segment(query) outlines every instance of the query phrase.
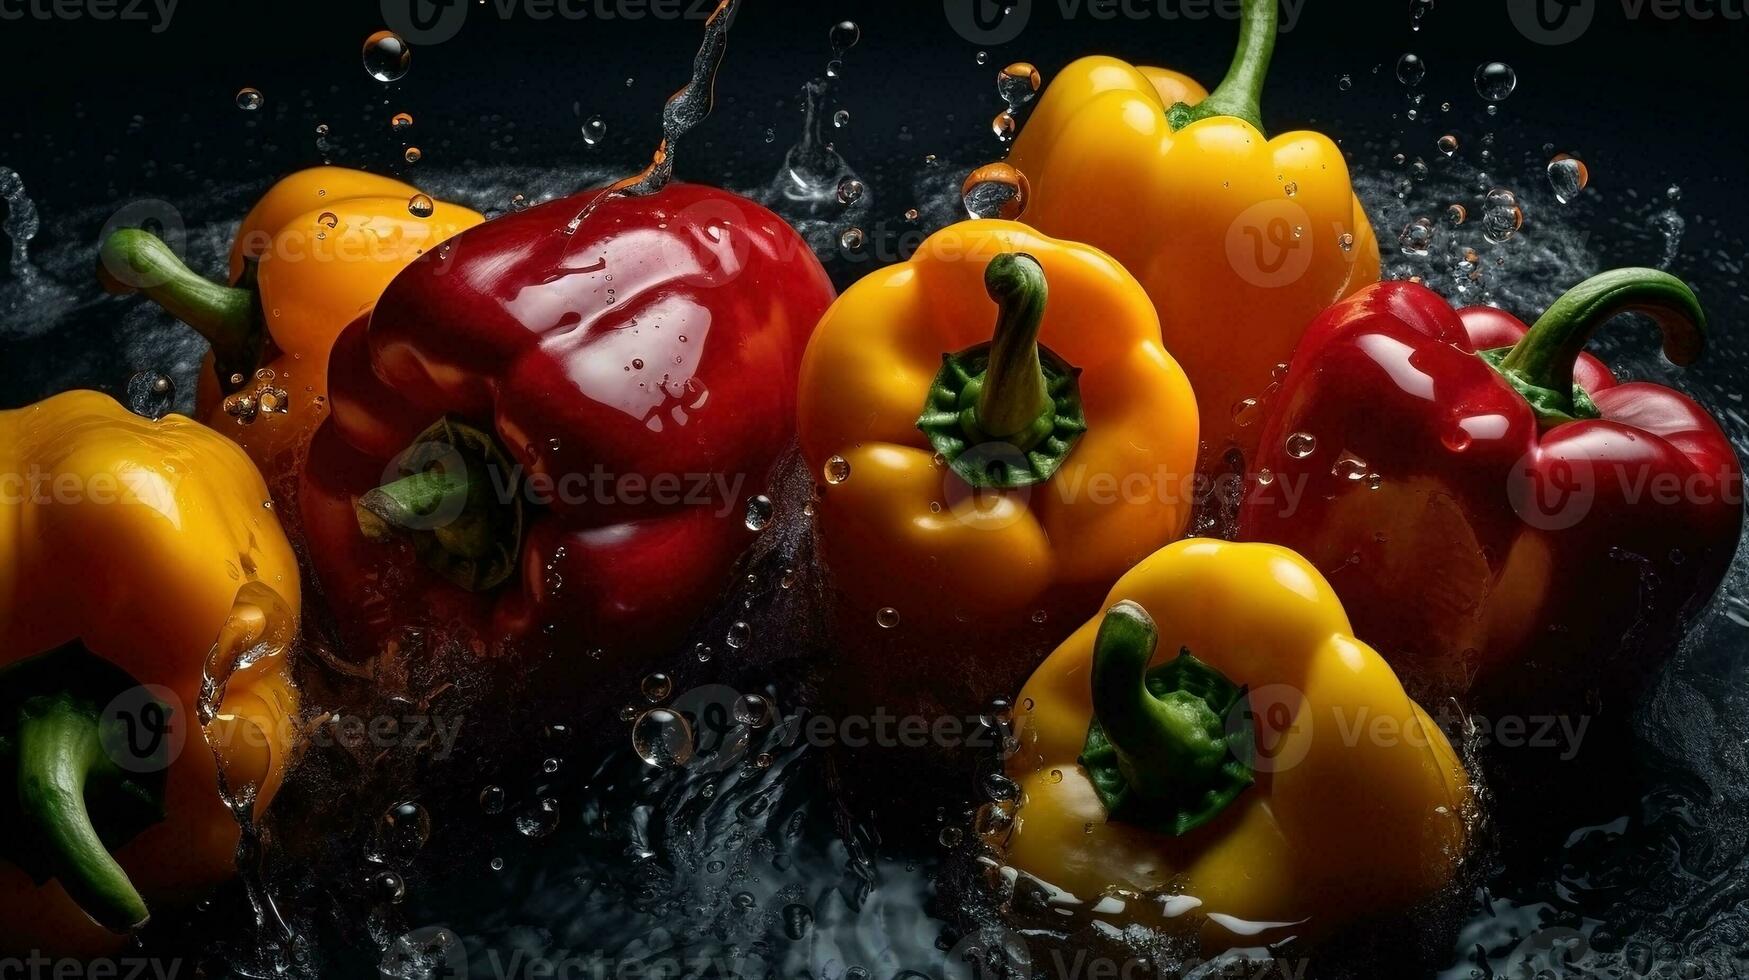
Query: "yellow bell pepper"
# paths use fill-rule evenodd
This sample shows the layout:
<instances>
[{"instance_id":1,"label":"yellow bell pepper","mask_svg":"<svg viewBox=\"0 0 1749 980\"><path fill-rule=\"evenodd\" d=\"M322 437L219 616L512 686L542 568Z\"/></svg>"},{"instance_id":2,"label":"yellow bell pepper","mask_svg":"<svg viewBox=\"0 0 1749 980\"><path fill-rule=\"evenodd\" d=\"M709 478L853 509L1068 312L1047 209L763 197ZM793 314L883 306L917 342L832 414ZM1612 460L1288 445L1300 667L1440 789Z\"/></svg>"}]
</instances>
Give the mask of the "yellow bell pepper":
<instances>
[{"instance_id":1,"label":"yellow bell pepper","mask_svg":"<svg viewBox=\"0 0 1749 980\"><path fill-rule=\"evenodd\" d=\"M819 505L821 545L849 621L888 639L914 639L903 670L876 664L870 683L941 694L1011 689L1037 659L975 654L976 672L968 670L958 631L1045 618L1057 633L1091 612L1108 583L1142 556L1184 532L1191 510L1198 416L1189 384L1160 341L1158 323L1139 284L1109 257L1089 246L1052 239L1014 222L987 220L951 225L924 242L910 261L871 273L842 295L818 324L804 357L798 393L798 427L803 453L825 483Z\"/></svg>"},{"instance_id":2,"label":"yellow bell pepper","mask_svg":"<svg viewBox=\"0 0 1749 980\"><path fill-rule=\"evenodd\" d=\"M1127 895L1117 920L1200 933L1206 948L1249 946L1310 933L1431 895L1452 879L1464 849L1470 784L1449 742L1376 652L1352 637L1347 617L1329 584L1301 556L1277 546L1192 539L1166 546L1125 575L1109 593L1109 612L1086 623L1043 663L1021 692L1015 722L1020 749L1007 763L1021 801L991 842L1005 848L1008 865L1084 900Z\"/></svg>"},{"instance_id":3,"label":"yellow bell pepper","mask_svg":"<svg viewBox=\"0 0 1749 980\"><path fill-rule=\"evenodd\" d=\"M293 173L271 188L244 219L229 256L229 287L206 281L188 269L163 241L140 229L119 229L103 245L99 279L115 294L143 293L208 339L213 347L200 372L197 414L239 442L259 466L279 500L288 501L309 440L327 412L327 366L332 345L346 325L372 308L392 278L419 256L485 219L468 208L432 200L402 181L350 169L326 166Z\"/></svg>"},{"instance_id":4,"label":"yellow bell pepper","mask_svg":"<svg viewBox=\"0 0 1749 980\"><path fill-rule=\"evenodd\" d=\"M212 430L175 415L154 422L132 415L106 395L76 390L0 416L0 781L9 785L0 810L0 950L40 950L50 955L94 955L117 945L157 904L187 901L232 874L240 827L218 789L220 764L234 800L259 812L274 797L293 754L298 703L289 656L301 598L296 560L268 502L267 488L241 449Z\"/></svg>"},{"instance_id":5,"label":"yellow bell pepper","mask_svg":"<svg viewBox=\"0 0 1749 980\"><path fill-rule=\"evenodd\" d=\"M1276 365L1287 362L1304 327L1322 308L1379 278L1380 257L1373 229L1351 187L1344 156L1332 141L1316 132L1291 132L1269 139L1263 134L1258 101L1274 43L1278 16L1274 0L1244 0L1241 46L1227 77L1212 95L1185 75L1156 68L1136 67L1109 57L1087 57L1070 64L1049 86L1012 147L1008 162L1024 174L1029 186L1023 219L1047 234L1086 242L1109 252L1141 281L1158 310L1166 345L1182 363L1198 395L1206 460L1218 460L1234 445L1247 453L1256 447L1261 413L1251 401L1266 398Z\"/></svg>"}]
</instances>

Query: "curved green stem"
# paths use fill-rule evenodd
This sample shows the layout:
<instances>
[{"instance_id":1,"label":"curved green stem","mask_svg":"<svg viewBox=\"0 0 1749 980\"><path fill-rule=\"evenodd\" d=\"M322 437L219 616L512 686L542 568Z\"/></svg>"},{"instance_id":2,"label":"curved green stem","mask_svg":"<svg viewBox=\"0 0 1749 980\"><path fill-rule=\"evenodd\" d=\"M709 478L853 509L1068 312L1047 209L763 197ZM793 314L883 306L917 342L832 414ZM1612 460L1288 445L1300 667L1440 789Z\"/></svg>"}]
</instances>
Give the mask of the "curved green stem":
<instances>
[{"instance_id":1,"label":"curved green stem","mask_svg":"<svg viewBox=\"0 0 1749 980\"><path fill-rule=\"evenodd\" d=\"M233 287L212 282L193 272L169 246L153 234L140 229L122 229L114 232L101 244L98 277L105 290L113 295L143 294L206 338L213 348L222 388L236 375L250 376L260 366L267 337L257 293L253 289Z\"/></svg>"},{"instance_id":2,"label":"curved green stem","mask_svg":"<svg viewBox=\"0 0 1749 980\"><path fill-rule=\"evenodd\" d=\"M1513 372L1538 387L1562 391L1572 388L1574 365L1597 327L1627 311L1649 315L1662 330L1666 357L1678 365L1692 364L1704 350L1706 317L1696 295L1685 282L1665 272L1648 268L1624 268L1599 274L1575 286L1553 303L1500 363L1502 370Z\"/></svg>"},{"instance_id":3,"label":"curved green stem","mask_svg":"<svg viewBox=\"0 0 1749 980\"><path fill-rule=\"evenodd\" d=\"M513 468L494 438L471 426L445 418L421 435L409 450L403 476L367 492L356 501L355 514L364 537L381 544L398 536L410 537L421 560L455 584L471 591L484 591L503 583L515 572L522 539L522 508Z\"/></svg>"},{"instance_id":4,"label":"curved green stem","mask_svg":"<svg viewBox=\"0 0 1749 980\"><path fill-rule=\"evenodd\" d=\"M17 730L18 801L23 819L63 888L96 922L115 932L124 933L142 926L150 917L146 904L102 840L86 807L86 785L98 773L113 766L102 747L97 714L67 698L50 696L32 700L21 714Z\"/></svg>"},{"instance_id":5,"label":"curved green stem","mask_svg":"<svg viewBox=\"0 0 1749 980\"><path fill-rule=\"evenodd\" d=\"M1176 104L1169 112L1169 122L1174 131L1198 120L1218 116L1236 117L1248 123L1260 132L1264 131L1261 115L1261 98L1275 44L1279 21L1278 0L1243 0L1241 15L1241 35L1234 58L1224 79L1203 101L1195 106Z\"/></svg>"},{"instance_id":6,"label":"curved green stem","mask_svg":"<svg viewBox=\"0 0 1749 980\"><path fill-rule=\"evenodd\" d=\"M1103 617L1094 644L1091 674L1093 718L1081 760L1112 817L1178 835L1211 821L1252 783L1253 728L1244 691L1211 666L1182 651L1176 659L1149 670L1158 641L1157 626L1143 607L1127 599L1112 606Z\"/></svg>"},{"instance_id":7,"label":"curved green stem","mask_svg":"<svg viewBox=\"0 0 1749 980\"><path fill-rule=\"evenodd\" d=\"M1008 440L1033 428L1042 414L1052 407L1039 352L1038 337L1049 293L1042 267L1033 256L1023 253L1003 253L991 261L985 270L985 288L999 309L987 367L976 411L978 426L992 438Z\"/></svg>"}]
</instances>

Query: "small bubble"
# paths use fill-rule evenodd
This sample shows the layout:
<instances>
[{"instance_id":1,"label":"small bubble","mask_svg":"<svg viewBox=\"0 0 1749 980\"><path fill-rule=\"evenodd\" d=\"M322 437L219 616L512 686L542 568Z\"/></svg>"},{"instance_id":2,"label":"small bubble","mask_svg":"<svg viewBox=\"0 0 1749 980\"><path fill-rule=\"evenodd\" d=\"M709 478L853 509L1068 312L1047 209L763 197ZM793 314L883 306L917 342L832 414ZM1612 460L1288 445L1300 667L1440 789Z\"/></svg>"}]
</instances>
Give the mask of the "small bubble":
<instances>
[{"instance_id":1,"label":"small bubble","mask_svg":"<svg viewBox=\"0 0 1749 980\"><path fill-rule=\"evenodd\" d=\"M237 107L246 111L257 111L264 103L264 95L258 90L251 87L245 87L238 92L235 100Z\"/></svg>"},{"instance_id":2,"label":"small bubble","mask_svg":"<svg viewBox=\"0 0 1749 980\"><path fill-rule=\"evenodd\" d=\"M830 28L828 37L829 43L834 52L841 54L856 45L860 40L862 33L860 26L854 21L845 20L837 23Z\"/></svg>"},{"instance_id":3,"label":"small bubble","mask_svg":"<svg viewBox=\"0 0 1749 980\"><path fill-rule=\"evenodd\" d=\"M406 162L410 164L417 163L422 159L422 151L419 147L413 146L406 149L404 153L404 158Z\"/></svg>"},{"instance_id":4,"label":"small bubble","mask_svg":"<svg viewBox=\"0 0 1749 980\"><path fill-rule=\"evenodd\" d=\"M599 144L605 137L607 129L606 124L598 115L585 121L581 128L582 137L586 145L594 147Z\"/></svg>"},{"instance_id":5,"label":"small bubble","mask_svg":"<svg viewBox=\"0 0 1749 980\"><path fill-rule=\"evenodd\" d=\"M549 836L559 827L561 812L558 802L551 798L542 798L531 806L520 811L515 817L514 824L518 834L531 839L540 839Z\"/></svg>"},{"instance_id":6,"label":"small bubble","mask_svg":"<svg viewBox=\"0 0 1749 980\"><path fill-rule=\"evenodd\" d=\"M1007 163L993 163L979 168L970 174L962 186L962 203L968 215L975 219L1000 218L1010 220L1018 218L1024 211L1030 195L1030 183L1022 172Z\"/></svg>"},{"instance_id":7,"label":"small bubble","mask_svg":"<svg viewBox=\"0 0 1749 980\"><path fill-rule=\"evenodd\" d=\"M365 40L362 53L364 67L370 76L382 82L394 82L403 77L410 67L412 56L411 47L399 36L387 30L374 33Z\"/></svg>"},{"instance_id":8,"label":"small bubble","mask_svg":"<svg viewBox=\"0 0 1749 980\"><path fill-rule=\"evenodd\" d=\"M659 702L666 699L672 690L672 682L668 675L660 672L654 672L644 678L641 685L641 690L644 697L652 703Z\"/></svg>"},{"instance_id":9,"label":"small bubble","mask_svg":"<svg viewBox=\"0 0 1749 980\"><path fill-rule=\"evenodd\" d=\"M832 120L835 128L844 128L850 124L851 116L847 109L841 108L834 113Z\"/></svg>"},{"instance_id":10,"label":"small bubble","mask_svg":"<svg viewBox=\"0 0 1749 980\"><path fill-rule=\"evenodd\" d=\"M743 621L737 621L731 625L725 638L726 644L732 649L742 649L750 642L752 631L751 625Z\"/></svg>"},{"instance_id":11,"label":"small bubble","mask_svg":"<svg viewBox=\"0 0 1749 980\"><path fill-rule=\"evenodd\" d=\"M1295 432L1286 437L1284 446L1285 450L1290 457L1297 459L1303 459L1311 455L1316 449L1316 438L1308 432Z\"/></svg>"},{"instance_id":12,"label":"small bubble","mask_svg":"<svg viewBox=\"0 0 1749 980\"><path fill-rule=\"evenodd\" d=\"M847 177L838 184L836 196L839 203L848 206L857 203L864 195L866 188L862 181L854 177Z\"/></svg>"},{"instance_id":13,"label":"small bubble","mask_svg":"<svg viewBox=\"0 0 1749 980\"><path fill-rule=\"evenodd\" d=\"M1426 65L1420 57L1412 53L1404 53L1397 62L1397 78L1402 84L1412 87L1419 85L1426 73Z\"/></svg>"},{"instance_id":14,"label":"small bubble","mask_svg":"<svg viewBox=\"0 0 1749 980\"><path fill-rule=\"evenodd\" d=\"M483 812L489 815L496 815L502 813L505 807L507 795L503 787L496 785L488 785L482 788L479 797L479 804Z\"/></svg>"},{"instance_id":15,"label":"small bubble","mask_svg":"<svg viewBox=\"0 0 1749 980\"><path fill-rule=\"evenodd\" d=\"M1504 188L1496 188L1489 191L1485 198L1483 212L1484 237L1490 242L1498 244L1511 240L1522 227L1525 218L1514 193Z\"/></svg>"},{"instance_id":16,"label":"small bubble","mask_svg":"<svg viewBox=\"0 0 1749 980\"><path fill-rule=\"evenodd\" d=\"M997 76L998 96L1012 108L1016 108L1034 99L1042 84L1042 78L1036 66L1026 62L1017 62L1007 66Z\"/></svg>"},{"instance_id":17,"label":"small bubble","mask_svg":"<svg viewBox=\"0 0 1749 980\"><path fill-rule=\"evenodd\" d=\"M994 134L999 140L1006 142L1013 139L1018 129L1018 124L1014 114L1010 111L1004 110L996 115L993 119L991 127Z\"/></svg>"},{"instance_id":18,"label":"small bubble","mask_svg":"<svg viewBox=\"0 0 1749 980\"><path fill-rule=\"evenodd\" d=\"M851 227L841 234L839 241L844 250L853 251L860 250L865 243L865 234L860 227Z\"/></svg>"},{"instance_id":19,"label":"small bubble","mask_svg":"<svg viewBox=\"0 0 1749 980\"><path fill-rule=\"evenodd\" d=\"M398 132L406 129L412 126L414 122L414 118L410 113L404 112L398 112L391 119L391 129Z\"/></svg>"},{"instance_id":20,"label":"small bubble","mask_svg":"<svg viewBox=\"0 0 1749 980\"><path fill-rule=\"evenodd\" d=\"M1428 254L1433 240L1433 226L1431 221L1424 217L1418 217L1407 223L1399 233L1398 240L1403 252L1410 255L1423 256Z\"/></svg>"},{"instance_id":21,"label":"small bubble","mask_svg":"<svg viewBox=\"0 0 1749 980\"><path fill-rule=\"evenodd\" d=\"M1440 137L1436 142L1436 146L1441 153L1446 156L1452 156L1458 148L1459 142L1455 135L1447 134Z\"/></svg>"},{"instance_id":22,"label":"small bubble","mask_svg":"<svg viewBox=\"0 0 1749 980\"><path fill-rule=\"evenodd\" d=\"M845 482L850 477L850 464L845 458L839 455L833 455L826 462L823 469L824 478L828 484L835 485Z\"/></svg>"},{"instance_id":23,"label":"small bubble","mask_svg":"<svg viewBox=\"0 0 1749 980\"><path fill-rule=\"evenodd\" d=\"M987 51L980 50L976 53L975 58L976 63L980 65L988 64L989 56Z\"/></svg>"},{"instance_id":24,"label":"small bubble","mask_svg":"<svg viewBox=\"0 0 1749 980\"><path fill-rule=\"evenodd\" d=\"M412 195L408 202L408 210L411 215L420 218L428 218L434 213L435 207L433 200L423 193Z\"/></svg>"},{"instance_id":25,"label":"small bubble","mask_svg":"<svg viewBox=\"0 0 1749 980\"><path fill-rule=\"evenodd\" d=\"M632 739L634 750L645 763L656 768L670 768L686 763L693 755L693 733L684 715L664 708L653 708L641 714L633 724Z\"/></svg>"},{"instance_id":26,"label":"small bubble","mask_svg":"<svg viewBox=\"0 0 1749 980\"><path fill-rule=\"evenodd\" d=\"M1515 89L1517 82L1516 72L1508 65L1497 61L1483 64L1476 69L1474 80L1477 93L1488 102L1495 103L1503 101L1511 95Z\"/></svg>"},{"instance_id":27,"label":"small bubble","mask_svg":"<svg viewBox=\"0 0 1749 980\"><path fill-rule=\"evenodd\" d=\"M1346 74L1339 76L1337 84L1340 91L1349 91L1353 85L1352 75Z\"/></svg>"},{"instance_id":28,"label":"small bubble","mask_svg":"<svg viewBox=\"0 0 1749 980\"><path fill-rule=\"evenodd\" d=\"M755 532L763 530L769 523L774 513L774 505L770 498L764 495L756 495L748 499L744 519L745 526L750 530Z\"/></svg>"},{"instance_id":29,"label":"small bubble","mask_svg":"<svg viewBox=\"0 0 1749 980\"><path fill-rule=\"evenodd\" d=\"M771 702L761 694L747 694L738 698L732 708L732 714L737 723L754 728L762 728L771 723L775 713Z\"/></svg>"},{"instance_id":30,"label":"small bubble","mask_svg":"<svg viewBox=\"0 0 1749 980\"><path fill-rule=\"evenodd\" d=\"M876 624L884 629L891 629L899 626L900 616L898 610L892 607L883 607L876 612Z\"/></svg>"},{"instance_id":31,"label":"small bubble","mask_svg":"<svg viewBox=\"0 0 1749 980\"><path fill-rule=\"evenodd\" d=\"M1468 213L1466 208L1461 204L1454 203L1447 208L1445 213L1447 221L1454 225L1462 225L1468 219Z\"/></svg>"},{"instance_id":32,"label":"small bubble","mask_svg":"<svg viewBox=\"0 0 1749 980\"><path fill-rule=\"evenodd\" d=\"M1351 251L1354 245L1354 236L1350 233L1344 232L1339 236L1338 241L1339 247L1345 252Z\"/></svg>"},{"instance_id":33,"label":"small bubble","mask_svg":"<svg viewBox=\"0 0 1749 980\"><path fill-rule=\"evenodd\" d=\"M1582 161L1566 153L1561 153L1552 158L1546 168L1548 177L1557 200L1564 205L1573 199L1587 186L1589 178L1588 169Z\"/></svg>"}]
</instances>

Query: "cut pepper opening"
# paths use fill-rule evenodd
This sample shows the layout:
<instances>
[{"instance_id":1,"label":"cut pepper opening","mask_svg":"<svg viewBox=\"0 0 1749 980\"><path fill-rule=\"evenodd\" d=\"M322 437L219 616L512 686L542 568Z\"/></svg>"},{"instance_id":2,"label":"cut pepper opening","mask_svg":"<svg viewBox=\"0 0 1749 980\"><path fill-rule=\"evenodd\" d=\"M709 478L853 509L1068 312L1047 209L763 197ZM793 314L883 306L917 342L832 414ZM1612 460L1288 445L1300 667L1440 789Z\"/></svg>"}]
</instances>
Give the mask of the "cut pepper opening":
<instances>
[{"instance_id":1,"label":"cut pepper opening","mask_svg":"<svg viewBox=\"0 0 1749 980\"><path fill-rule=\"evenodd\" d=\"M1275 44L1279 21L1278 0L1243 0L1241 11L1241 33L1235 56L1223 81L1201 102L1194 106L1179 102L1168 109L1168 124L1175 131L1199 120L1220 116L1233 117L1243 120L1261 133L1265 132L1261 117L1261 98Z\"/></svg>"},{"instance_id":2,"label":"cut pepper opening","mask_svg":"<svg viewBox=\"0 0 1749 980\"><path fill-rule=\"evenodd\" d=\"M1107 610L1095 639L1091 675L1093 716L1080 760L1111 818L1174 836L1183 835L1215 818L1253 783L1254 726L1246 691L1184 649L1175 659L1149 670L1158 641L1157 626L1143 607L1126 599Z\"/></svg>"},{"instance_id":3,"label":"cut pepper opening","mask_svg":"<svg viewBox=\"0 0 1749 980\"><path fill-rule=\"evenodd\" d=\"M985 271L986 291L999 308L992 342L945 355L917 425L954 471L973 488L1009 489L1046 481L1056 472L1087 428L1079 388L1079 371L1039 344L1038 337L1048 298L1048 285L1041 263L1026 253L1001 253L990 262Z\"/></svg>"},{"instance_id":4,"label":"cut pepper opening","mask_svg":"<svg viewBox=\"0 0 1749 980\"><path fill-rule=\"evenodd\" d=\"M513 467L495 439L479 429L446 417L418 437L400 459L401 477L366 493L354 504L359 527L367 539L381 543L400 535L410 539L420 560L454 584L471 592L487 591L507 581L516 571L522 540L523 506Z\"/></svg>"},{"instance_id":5,"label":"cut pepper opening","mask_svg":"<svg viewBox=\"0 0 1749 980\"><path fill-rule=\"evenodd\" d=\"M1593 332L1622 313L1633 312L1649 315L1662 330L1664 355L1679 367L1691 364L1703 354L1706 341L1706 316L1695 294L1685 282L1665 272L1648 268L1624 268L1599 274L1578 284L1555 301L1513 347L1478 352L1530 403L1542 428L1601 416L1588 394L1574 382L1574 368Z\"/></svg>"},{"instance_id":6,"label":"cut pepper opening","mask_svg":"<svg viewBox=\"0 0 1749 980\"><path fill-rule=\"evenodd\" d=\"M164 783L170 759L148 752L120 766L108 746L134 746L138 732L106 732L105 709L121 694L140 688L130 676L75 642L0 671L0 778L14 784L16 806L0 811L0 852L41 884L54 879L98 925L124 934L143 926L150 916L148 906L112 853L163 817ZM166 718L172 707L159 704Z\"/></svg>"},{"instance_id":7,"label":"cut pepper opening","mask_svg":"<svg viewBox=\"0 0 1749 980\"><path fill-rule=\"evenodd\" d=\"M212 282L194 273L164 241L143 229L121 229L112 233L101 245L97 269L98 280L110 295L142 294L200 334L212 345L220 389L229 393L239 387L238 376L246 382L263 362L269 337L254 284L254 262L247 263L241 286L232 287Z\"/></svg>"}]
</instances>

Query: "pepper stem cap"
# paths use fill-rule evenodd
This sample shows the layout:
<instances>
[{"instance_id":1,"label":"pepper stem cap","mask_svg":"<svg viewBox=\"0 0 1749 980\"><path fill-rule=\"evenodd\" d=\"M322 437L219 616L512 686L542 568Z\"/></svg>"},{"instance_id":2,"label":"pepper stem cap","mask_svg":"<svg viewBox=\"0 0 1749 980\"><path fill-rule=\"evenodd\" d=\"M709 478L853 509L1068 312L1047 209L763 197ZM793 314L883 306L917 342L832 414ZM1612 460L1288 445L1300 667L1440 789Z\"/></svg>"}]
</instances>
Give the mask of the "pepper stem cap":
<instances>
[{"instance_id":1,"label":"pepper stem cap","mask_svg":"<svg viewBox=\"0 0 1749 980\"><path fill-rule=\"evenodd\" d=\"M1203 101L1194 106L1179 102L1168 110L1168 124L1175 131L1199 120L1219 116L1235 117L1244 121L1260 132L1264 132L1261 114L1261 98L1276 40L1279 19L1278 0L1242 0L1240 38L1234 58L1224 79Z\"/></svg>"},{"instance_id":2,"label":"pepper stem cap","mask_svg":"<svg viewBox=\"0 0 1749 980\"><path fill-rule=\"evenodd\" d=\"M237 387L231 379L239 375L248 379L263 362L267 335L256 290L213 283L193 272L166 242L143 229L123 229L114 232L101 244L96 274L102 287L111 295L143 294L179 320L198 331L212 346L221 389L229 391Z\"/></svg>"}]
</instances>

